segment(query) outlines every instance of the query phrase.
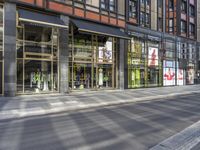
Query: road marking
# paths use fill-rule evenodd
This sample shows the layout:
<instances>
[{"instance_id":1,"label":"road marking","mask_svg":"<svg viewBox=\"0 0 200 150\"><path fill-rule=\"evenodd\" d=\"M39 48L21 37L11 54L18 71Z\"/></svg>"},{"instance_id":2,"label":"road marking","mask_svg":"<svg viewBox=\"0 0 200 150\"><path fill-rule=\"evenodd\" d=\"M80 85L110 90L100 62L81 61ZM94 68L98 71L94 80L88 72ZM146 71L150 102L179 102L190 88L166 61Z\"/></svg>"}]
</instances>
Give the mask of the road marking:
<instances>
[{"instance_id":1,"label":"road marking","mask_svg":"<svg viewBox=\"0 0 200 150\"><path fill-rule=\"evenodd\" d=\"M160 143L150 149L151 150L189 150L193 148L195 146L200 142L200 121L198 121L198 122L192 125L180 132L172 136Z\"/></svg>"}]
</instances>

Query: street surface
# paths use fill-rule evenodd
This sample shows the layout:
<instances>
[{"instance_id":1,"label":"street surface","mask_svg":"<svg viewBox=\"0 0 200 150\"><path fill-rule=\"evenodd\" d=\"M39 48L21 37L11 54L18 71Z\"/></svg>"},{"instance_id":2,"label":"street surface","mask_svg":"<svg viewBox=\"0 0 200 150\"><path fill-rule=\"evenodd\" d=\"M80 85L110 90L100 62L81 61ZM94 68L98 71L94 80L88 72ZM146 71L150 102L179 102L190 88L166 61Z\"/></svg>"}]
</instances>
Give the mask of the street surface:
<instances>
[{"instance_id":1,"label":"street surface","mask_svg":"<svg viewBox=\"0 0 200 150\"><path fill-rule=\"evenodd\" d=\"M180 132L200 120L200 94L196 94L170 97L169 98L152 100L148 101L132 103L121 105L123 104L112 106L95 108L91 109L81 110L77 112L63 112L55 114L23 118L0 120L0 150L105 150L146 150L151 148L168 138ZM200 149L200 144L196 144L193 150Z\"/></svg>"}]
</instances>

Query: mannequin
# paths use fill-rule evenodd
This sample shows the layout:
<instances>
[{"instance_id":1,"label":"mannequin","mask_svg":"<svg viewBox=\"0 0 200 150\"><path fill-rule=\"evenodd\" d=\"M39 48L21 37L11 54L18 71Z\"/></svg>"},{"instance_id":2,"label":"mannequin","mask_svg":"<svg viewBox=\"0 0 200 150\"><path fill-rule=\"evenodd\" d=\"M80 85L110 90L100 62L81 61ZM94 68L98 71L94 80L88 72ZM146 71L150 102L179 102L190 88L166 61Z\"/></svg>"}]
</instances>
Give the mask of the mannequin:
<instances>
[{"instance_id":1,"label":"mannequin","mask_svg":"<svg viewBox=\"0 0 200 150\"><path fill-rule=\"evenodd\" d=\"M101 67L99 70L99 86L102 87L103 85L103 69Z\"/></svg>"}]
</instances>

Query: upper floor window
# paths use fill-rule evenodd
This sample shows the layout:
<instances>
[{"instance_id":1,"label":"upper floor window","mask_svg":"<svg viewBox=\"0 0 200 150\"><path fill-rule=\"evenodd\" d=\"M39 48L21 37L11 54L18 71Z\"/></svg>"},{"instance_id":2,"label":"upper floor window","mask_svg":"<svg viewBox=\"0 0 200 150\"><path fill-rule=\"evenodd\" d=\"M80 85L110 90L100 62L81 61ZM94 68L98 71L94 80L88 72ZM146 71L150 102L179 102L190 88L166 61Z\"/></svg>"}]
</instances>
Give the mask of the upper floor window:
<instances>
[{"instance_id":1,"label":"upper floor window","mask_svg":"<svg viewBox=\"0 0 200 150\"><path fill-rule=\"evenodd\" d=\"M194 36L195 34L195 25L190 23L189 28L190 35Z\"/></svg>"},{"instance_id":2,"label":"upper floor window","mask_svg":"<svg viewBox=\"0 0 200 150\"><path fill-rule=\"evenodd\" d=\"M141 0L140 3L143 4L150 5L150 0Z\"/></svg>"},{"instance_id":3,"label":"upper floor window","mask_svg":"<svg viewBox=\"0 0 200 150\"><path fill-rule=\"evenodd\" d=\"M174 8L174 0L170 0L168 1L169 3L169 9L172 11Z\"/></svg>"},{"instance_id":4,"label":"upper floor window","mask_svg":"<svg viewBox=\"0 0 200 150\"><path fill-rule=\"evenodd\" d=\"M116 9L116 0L109 0L109 10L111 11L115 11Z\"/></svg>"},{"instance_id":5,"label":"upper floor window","mask_svg":"<svg viewBox=\"0 0 200 150\"><path fill-rule=\"evenodd\" d=\"M150 27L150 14L144 12L140 12L140 25L144 27Z\"/></svg>"},{"instance_id":6,"label":"upper floor window","mask_svg":"<svg viewBox=\"0 0 200 150\"><path fill-rule=\"evenodd\" d=\"M129 0L129 17L134 18L138 17L137 16L137 0Z\"/></svg>"},{"instance_id":7,"label":"upper floor window","mask_svg":"<svg viewBox=\"0 0 200 150\"><path fill-rule=\"evenodd\" d=\"M104 9L112 11L116 11L116 0L101 0L101 8Z\"/></svg>"},{"instance_id":8,"label":"upper floor window","mask_svg":"<svg viewBox=\"0 0 200 150\"><path fill-rule=\"evenodd\" d=\"M195 8L192 4L191 6L190 4L189 11L190 16L194 17L195 15Z\"/></svg>"},{"instance_id":9,"label":"upper floor window","mask_svg":"<svg viewBox=\"0 0 200 150\"><path fill-rule=\"evenodd\" d=\"M146 5L150 5L150 0L146 0Z\"/></svg>"},{"instance_id":10,"label":"upper floor window","mask_svg":"<svg viewBox=\"0 0 200 150\"><path fill-rule=\"evenodd\" d=\"M140 25L144 26L145 24L145 13L144 12L140 12Z\"/></svg>"},{"instance_id":11,"label":"upper floor window","mask_svg":"<svg viewBox=\"0 0 200 150\"><path fill-rule=\"evenodd\" d=\"M148 14L146 14L146 19L145 17L146 21L146 27L149 27L150 25L150 15Z\"/></svg>"},{"instance_id":12,"label":"upper floor window","mask_svg":"<svg viewBox=\"0 0 200 150\"><path fill-rule=\"evenodd\" d=\"M142 0L139 2L144 4L145 2L145 0Z\"/></svg>"},{"instance_id":13,"label":"upper floor window","mask_svg":"<svg viewBox=\"0 0 200 150\"><path fill-rule=\"evenodd\" d=\"M187 13L187 1L186 0L182 0L181 5L181 10L182 12Z\"/></svg>"},{"instance_id":14,"label":"upper floor window","mask_svg":"<svg viewBox=\"0 0 200 150\"><path fill-rule=\"evenodd\" d=\"M163 22L162 18L159 17L158 20L158 30L161 31L162 31L162 20Z\"/></svg>"},{"instance_id":15,"label":"upper floor window","mask_svg":"<svg viewBox=\"0 0 200 150\"><path fill-rule=\"evenodd\" d=\"M163 0L158 0L158 7L161 8L162 8L162 4Z\"/></svg>"},{"instance_id":16,"label":"upper floor window","mask_svg":"<svg viewBox=\"0 0 200 150\"><path fill-rule=\"evenodd\" d=\"M107 4L106 0L101 0L101 8L103 9L107 9Z\"/></svg>"},{"instance_id":17,"label":"upper floor window","mask_svg":"<svg viewBox=\"0 0 200 150\"><path fill-rule=\"evenodd\" d=\"M186 21L181 20L181 33L186 33Z\"/></svg>"}]
</instances>

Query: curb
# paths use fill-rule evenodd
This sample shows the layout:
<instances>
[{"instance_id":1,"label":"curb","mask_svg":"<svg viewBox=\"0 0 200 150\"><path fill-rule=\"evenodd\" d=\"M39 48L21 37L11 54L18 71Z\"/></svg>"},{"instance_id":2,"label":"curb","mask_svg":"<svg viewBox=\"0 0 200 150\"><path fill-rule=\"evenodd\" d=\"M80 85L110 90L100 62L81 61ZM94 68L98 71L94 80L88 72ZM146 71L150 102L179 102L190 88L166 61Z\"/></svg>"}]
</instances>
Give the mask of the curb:
<instances>
[{"instance_id":1,"label":"curb","mask_svg":"<svg viewBox=\"0 0 200 150\"><path fill-rule=\"evenodd\" d=\"M69 107L63 106L53 107L55 108L44 109L40 107L36 108L31 108L19 110L14 110L4 111L0 112L0 120L13 119L17 119L24 118L28 117L41 116L49 114L53 114L65 112L66 114L67 112L70 113L77 112L86 110L93 109L101 107L107 107L112 106L123 105L132 103L143 102L148 102L153 99L155 99L154 101L161 98L165 98L163 100L170 97L177 96L181 96L200 93L200 91L194 91L190 92L180 93L176 93L165 95L159 95L146 97L129 99L127 100L122 100L112 101L107 103L105 102L94 104L86 104L88 105L80 104L75 106Z\"/></svg>"}]
</instances>

